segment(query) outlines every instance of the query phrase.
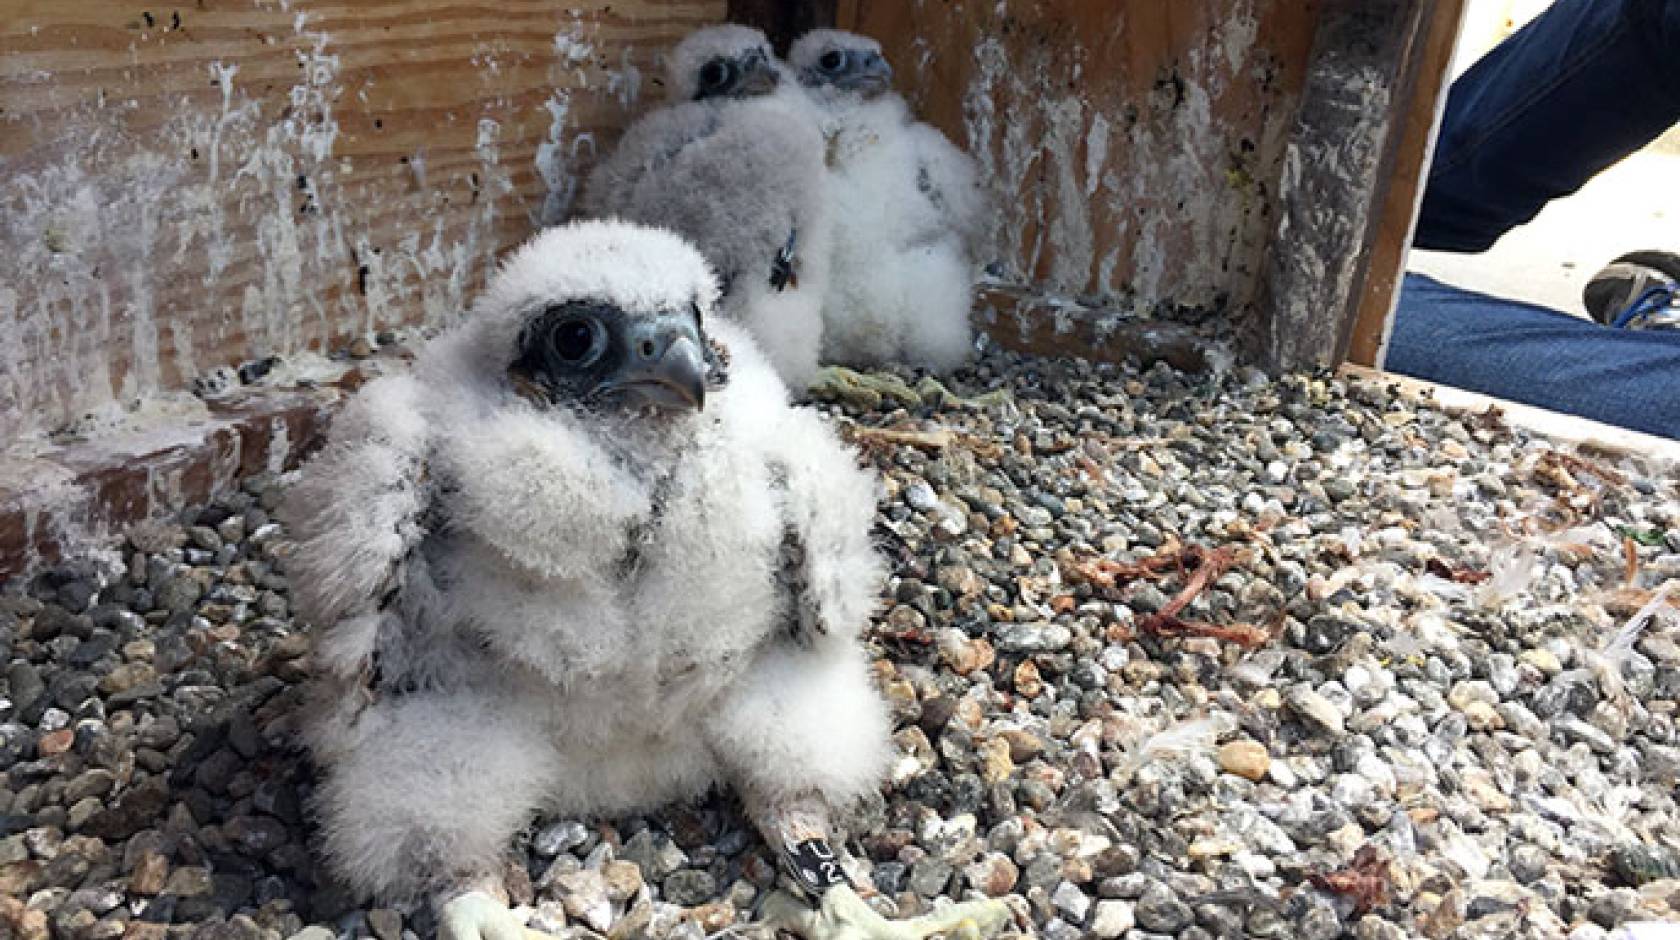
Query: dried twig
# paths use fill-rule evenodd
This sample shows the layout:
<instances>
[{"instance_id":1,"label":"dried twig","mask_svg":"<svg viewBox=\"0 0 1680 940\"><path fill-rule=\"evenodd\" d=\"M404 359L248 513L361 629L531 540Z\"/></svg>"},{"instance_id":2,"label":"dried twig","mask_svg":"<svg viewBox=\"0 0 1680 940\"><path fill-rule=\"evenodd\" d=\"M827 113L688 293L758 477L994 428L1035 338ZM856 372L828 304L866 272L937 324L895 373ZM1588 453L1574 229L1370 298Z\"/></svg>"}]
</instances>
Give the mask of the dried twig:
<instances>
[{"instance_id":1,"label":"dried twig","mask_svg":"<svg viewBox=\"0 0 1680 940\"><path fill-rule=\"evenodd\" d=\"M1541 456L1540 461L1564 468L1573 474L1584 473L1593 476L1606 483L1618 486L1625 486L1628 482L1624 475L1613 469L1575 454L1563 451L1551 450Z\"/></svg>"},{"instance_id":2,"label":"dried twig","mask_svg":"<svg viewBox=\"0 0 1680 940\"><path fill-rule=\"evenodd\" d=\"M908 446L932 452L940 451L956 442L956 436L950 429L941 427L933 430L920 430L912 427L900 426L881 428L853 425L846 430L852 442L862 446L874 446L887 447Z\"/></svg>"},{"instance_id":3,"label":"dried twig","mask_svg":"<svg viewBox=\"0 0 1680 940\"><path fill-rule=\"evenodd\" d=\"M1639 563L1638 546L1632 537L1624 536L1622 540L1622 545L1624 561L1624 581L1629 586L1635 586L1639 570Z\"/></svg>"},{"instance_id":4,"label":"dried twig","mask_svg":"<svg viewBox=\"0 0 1680 940\"><path fill-rule=\"evenodd\" d=\"M1138 617L1135 623L1138 630L1160 636L1205 636L1251 648L1269 643L1277 633L1273 630L1247 623L1223 625L1180 618L1180 613L1225 572L1247 558L1247 549L1231 546L1208 549L1201 546L1172 543L1162 548L1154 555L1136 562L1125 563L1101 558L1075 563L1066 570L1070 580L1084 581L1101 590L1114 590L1119 583L1137 580L1159 580L1174 572L1187 575L1187 580L1176 596L1156 612Z\"/></svg>"},{"instance_id":5,"label":"dried twig","mask_svg":"<svg viewBox=\"0 0 1680 940\"><path fill-rule=\"evenodd\" d=\"M1145 615L1137 620L1140 628L1156 636L1168 637L1191 636L1208 637L1224 642L1231 642L1248 649L1252 649L1269 644L1276 636L1274 632L1253 624L1241 623L1222 625L1204 621L1186 620L1177 617L1157 613Z\"/></svg>"},{"instance_id":6,"label":"dried twig","mask_svg":"<svg viewBox=\"0 0 1680 940\"><path fill-rule=\"evenodd\" d=\"M1074 580L1083 581L1101 589L1112 590L1121 582L1142 579L1157 580L1179 567L1181 563L1177 553L1160 553L1138 562L1126 563L1100 558L1074 563L1068 570L1069 577Z\"/></svg>"},{"instance_id":7,"label":"dried twig","mask_svg":"<svg viewBox=\"0 0 1680 940\"><path fill-rule=\"evenodd\" d=\"M1426 572L1456 583L1473 585L1482 583L1491 577L1490 572L1466 567L1454 566L1437 556L1428 559L1425 564Z\"/></svg>"}]
</instances>

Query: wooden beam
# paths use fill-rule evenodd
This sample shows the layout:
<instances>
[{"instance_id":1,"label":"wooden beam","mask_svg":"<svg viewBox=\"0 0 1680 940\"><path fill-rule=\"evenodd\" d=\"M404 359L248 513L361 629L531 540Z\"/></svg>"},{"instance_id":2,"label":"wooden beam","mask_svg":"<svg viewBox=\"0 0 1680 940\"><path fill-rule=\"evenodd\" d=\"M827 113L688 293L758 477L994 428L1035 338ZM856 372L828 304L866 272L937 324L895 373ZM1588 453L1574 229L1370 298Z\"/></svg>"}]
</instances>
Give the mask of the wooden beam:
<instances>
[{"instance_id":1,"label":"wooden beam","mask_svg":"<svg viewBox=\"0 0 1680 940\"><path fill-rule=\"evenodd\" d=\"M311 389L263 390L214 404L193 421L170 417L157 426L55 446L21 459L0 457L0 579L26 574L36 567L107 545L134 523L201 503L238 487L243 479L259 472L291 470L319 442L342 395L338 387L324 386Z\"/></svg>"},{"instance_id":2,"label":"wooden beam","mask_svg":"<svg viewBox=\"0 0 1680 940\"><path fill-rule=\"evenodd\" d=\"M1404 97L1406 113L1397 141L1393 170L1386 175L1387 193L1377 220L1369 265L1348 347L1348 360L1365 366L1380 366L1380 357L1406 265L1406 260L1427 178L1427 170L1445 101L1452 59L1463 20L1467 0L1438 0L1435 11L1428 18L1420 52L1413 57Z\"/></svg>"},{"instance_id":3,"label":"wooden beam","mask_svg":"<svg viewBox=\"0 0 1680 940\"><path fill-rule=\"evenodd\" d=\"M1246 351L1267 369L1278 370L1335 366L1344 360L1372 258L1371 241L1389 189L1386 173L1393 167L1408 105L1408 79L1440 0L1328 0L1321 10L1299 112L1287 149L1280 189L1280 211L1269 249L1257 308L1245 331Z\"/></svg>"},{"instance_id":4,"label":"wooden beam","mask_svg":"<svg viewBox=\"0 0 1680 940\"><path fill-rule=\"evenodd\" d=\"M757 27L765 32L778 54L785 55L792 42L811 29L835 26L837 0L729 0L727 14L729 21Z\"/></svg>"},{"instance_id":5,"label":"wooden beam","mask_svg":"<svg viewBox=\"0 0 1680 940\"><path fill-rule=\"evenodd\" d=\"M1188 326L1164 320L1141 318L1112 309L1091 307L1063 298L1050 297L1034 290L993 285L979 289L974 316L977 326L1002 347L1027 354L1084 358L1096 362L1122 363L1130 360L1145 368L1162 360L1182 372L1202 372L1208 368L1214 350L1209 340Z\"/></svg>"}]
</instances>

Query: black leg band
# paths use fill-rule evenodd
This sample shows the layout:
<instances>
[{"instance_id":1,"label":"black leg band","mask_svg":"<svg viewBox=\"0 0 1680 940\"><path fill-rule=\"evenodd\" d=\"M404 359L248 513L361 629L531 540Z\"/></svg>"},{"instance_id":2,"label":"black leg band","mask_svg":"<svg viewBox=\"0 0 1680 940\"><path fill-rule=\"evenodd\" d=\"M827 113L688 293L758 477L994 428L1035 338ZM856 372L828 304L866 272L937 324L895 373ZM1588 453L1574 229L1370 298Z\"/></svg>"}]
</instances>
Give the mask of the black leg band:
<instances>
[{"instance_id":1,"label":"black leg band","mask_svg":"<svg viewBox=\"0 0 1680 940\"><path fill-rule=\"evenodd\" d=\"M786 844L783 853L783 862L800 888L811 898L819 898L830 888L843 884L850 886L851 882L844 870L837 852L823 839L811 839L795 844Z\"/></svg>"}]
</instances>

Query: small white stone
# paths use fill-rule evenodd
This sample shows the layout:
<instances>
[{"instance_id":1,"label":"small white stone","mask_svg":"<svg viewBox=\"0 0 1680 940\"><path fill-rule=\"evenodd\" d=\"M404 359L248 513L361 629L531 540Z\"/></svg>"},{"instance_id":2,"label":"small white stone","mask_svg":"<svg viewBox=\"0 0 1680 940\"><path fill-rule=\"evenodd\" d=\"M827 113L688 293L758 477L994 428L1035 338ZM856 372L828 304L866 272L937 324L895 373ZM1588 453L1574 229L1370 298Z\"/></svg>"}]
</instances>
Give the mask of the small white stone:
<instances>
[{"instance_id":1,"label":"small white stone","mask_svg":"<svg viewBox=\"0 0 1680 940\"><path fill-rule=\"evenodd\" d=\"M581 845L588 840L588 831L580 822L573 820L564 820L547 825L537 833L532 842L533 849L541 856L551 858Z\"/></svg>"},{"instance_id":2,"label":"small white stone","mask_svg":"<svg viewBox=\"0 0 1680 940\"><path fill-rule=\"evenodd\" d=\"M1359 776L1370 782L1377 795L1384 798L1393 797L1397 787L1397 779L1389 764L1374 753L1365 752L1356 760L1355 769Z\"/></svg>"},{"instance_id":3,"label":"small white stone","mask_svg":"<svg viewBox=\"0 0 1680 940\"><path fill-rule=\"evenodd\" d=\"M1324 696L1309 688L1297 686L1285 696L1285 704L1310 727L1316 730L1338 736L1344 733L1344 721L1341 711Z\"/></svg>"},{"instance_id":4,"label":"small white stone","mask_svg":"<svg viewBox=\"0 0 1680 940\"><path fill-rule=\"evenodd\" d=\"M941 503L936 493L928 483L919 480L907 487L904 493L906 502L913 508L924 513L929 512L941 507Z\"/></svg>"},{"instance_id":5,"label":"small white stone","mask_svg":"<svg viewBox=\"0 0 1680 940\"><path fill-rule=\"evenodd\" d=\"M1343 673L1341 677L1342 684L1349 692L1357 697L1360 691L1369 685L1372 679L1370 671L1357 663L1348 667Z\"/></svg>"},{"instance_id":6,"label":"small white stone","mask_svg":"<svg viewBox=\"0 0 1680 940\"><path fill-rule=\"evenodd\" d=\"M1052 896L1052 902L1060 914L1071 923L1076 925L1083 924L1091 906L1091 899L1073 883L1063 880L1055 890Z\"/></svg>"},{"instance_id":7,"label":"small white stone","mask_svg":"<svg viewBox=\"0 0 1680 940\"><path fill-rule=\"evenodd\" d=\"M1092 936L1104 940L1111 940L1122 936L1133 928L1135 924L1134 906L1131 902L1122 900L1101 900L1096 903L1095 910L1089 929Z\"/></svg>"}]
</instances>

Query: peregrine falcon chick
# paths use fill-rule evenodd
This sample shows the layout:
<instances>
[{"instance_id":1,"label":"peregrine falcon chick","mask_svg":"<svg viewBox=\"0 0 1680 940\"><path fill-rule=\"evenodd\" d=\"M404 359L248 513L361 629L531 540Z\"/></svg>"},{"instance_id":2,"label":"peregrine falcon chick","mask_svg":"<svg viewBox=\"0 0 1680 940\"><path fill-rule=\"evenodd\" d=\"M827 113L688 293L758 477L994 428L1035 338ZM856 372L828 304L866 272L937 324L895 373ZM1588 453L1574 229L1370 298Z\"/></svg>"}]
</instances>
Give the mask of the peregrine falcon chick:
<instances>
[{"instance_id":1,"label":"peregrine falcon chick","mask_svg":"<svg viewBox=\"0 0 1680 940\"><path fill-rule=\"evenodd\" d=\"M821 342L821 300L826 283L829 225L821 194L824 143L811 107L757 29L727 24L696 31L676 46L666 65L671 103L640 118L628 128L614 151L589 175L579 207L586 216L611 217L669 228L695 243L723 281L723 314L746 326L789 387L801 392L816 371Z\"/></svg>"},{"instance_id":2,"label":"peregrine falcon chick","mask_svg":"<svg viewBox=\"0 0 1680 940\"><path fill-rule=\"evenodd\" d=\"M593 221L548 230L510 257L466 319L427 346L409 374L374 380L344 407L323 450L302 469L282 508L292 534L289 569L300 614L318 629L305 740L324 775L315 801L329 867L361 896L431 898L447 940L516 940L522 932L501 891L498 873L511 837L536 813L610 817L696 797L715 785L733 785L758 828L826 895L817 912L780 899L780 919L812 936L838 937L879 921L827 867L829 813L878 787L891 752L888 717L858 638L874 606L884 567L870 540L877 485L814 412L789 407L785 390L750 340L729 323L712 321L718 290L704 259L676 235L625 223ZM996 906L957 905L952 916L989 924Z\"/></svg>"},{"instance_id":3,"label":"peregrine falcon chick","mask_svg":"<svg viewBox=\"0 0 1680 940\"><path fill-rule=\"evenodd\" d=\"M972 160L931 126L913 121L905 101L891 90L892 71L875 39L839 30L819 29L802 36L790 50L789 65L819 112L827 140L828 177L825 184L833 227L832 265L823 307L825 360L861 367L896 361L943 371L961 364L972 353L973 333L969 321L984 203Z\"/></svg>"}]
</instances>

